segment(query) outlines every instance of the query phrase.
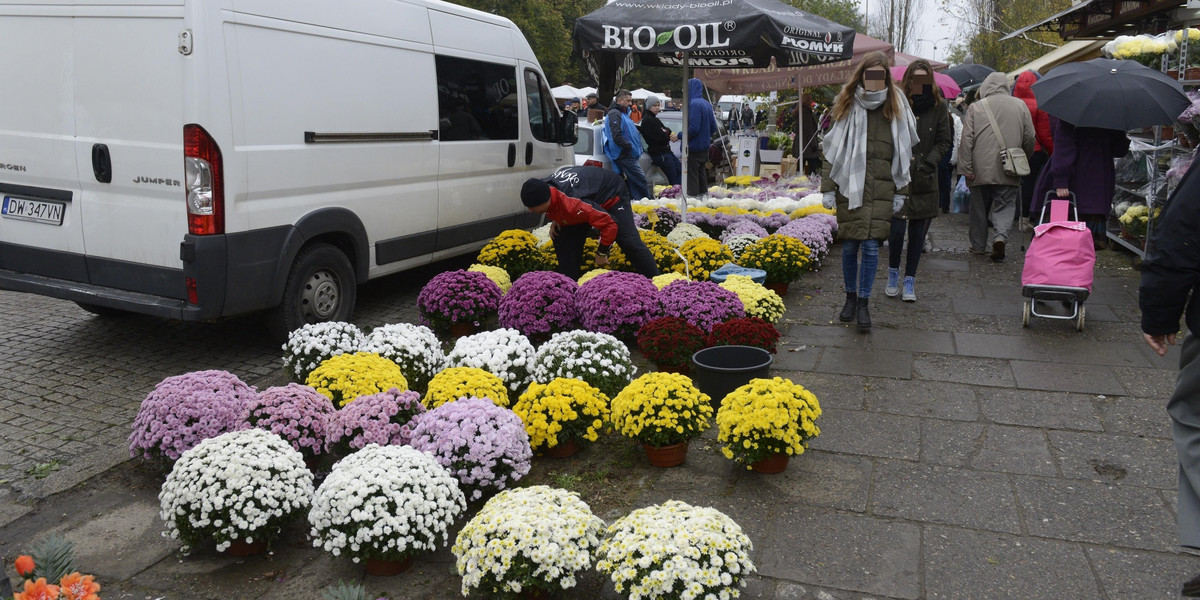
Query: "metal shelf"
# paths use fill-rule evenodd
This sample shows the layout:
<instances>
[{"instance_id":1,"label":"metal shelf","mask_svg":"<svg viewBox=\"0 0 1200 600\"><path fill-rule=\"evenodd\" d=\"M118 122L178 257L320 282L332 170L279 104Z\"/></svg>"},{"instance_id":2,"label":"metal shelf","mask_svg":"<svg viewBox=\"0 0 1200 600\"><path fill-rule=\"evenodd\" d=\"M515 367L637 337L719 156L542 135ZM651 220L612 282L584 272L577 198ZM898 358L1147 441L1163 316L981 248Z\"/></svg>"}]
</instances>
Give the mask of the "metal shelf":
<instances>
[{"instance_id":1,"label":"metal shelf","mask_svg":"<svg viewBox=\"0 0 1200 600\"><path fill-rule=\"evenodd\" d=\"M1140 258L1144 258L1144 250L1140 247L1110 230L1105 232L1108 238L1117 244L1129 250Z\"/></svg>"}]
</instances>

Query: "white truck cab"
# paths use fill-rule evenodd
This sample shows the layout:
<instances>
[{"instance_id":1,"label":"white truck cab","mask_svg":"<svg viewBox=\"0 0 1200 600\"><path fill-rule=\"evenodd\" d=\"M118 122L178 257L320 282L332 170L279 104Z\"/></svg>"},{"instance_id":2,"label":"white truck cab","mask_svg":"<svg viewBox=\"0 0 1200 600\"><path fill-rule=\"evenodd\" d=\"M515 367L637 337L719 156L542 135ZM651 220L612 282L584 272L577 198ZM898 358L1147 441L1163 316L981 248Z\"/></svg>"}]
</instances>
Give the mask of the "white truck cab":
<instances>
[{"instance_id":1,"label":"white truck cab","mask_svg":"<svg viewBox=\"0 0 1200 600\"><path fill-rule=\"evenodd\" d=\"M278 337L307 322L348 319L353 308L357 283L450 256L475 251L500 231L535 224L518 199L522 181L573 163L574 115L561 115L530 46L508 19L435 0L96 0L74 3L0 0L0 77L5 85L5 108L0 115L0 288L72 300L94 312L129 311L185 320L207 320L270 309L270 331Z\"/></svg>"}]
</instances>

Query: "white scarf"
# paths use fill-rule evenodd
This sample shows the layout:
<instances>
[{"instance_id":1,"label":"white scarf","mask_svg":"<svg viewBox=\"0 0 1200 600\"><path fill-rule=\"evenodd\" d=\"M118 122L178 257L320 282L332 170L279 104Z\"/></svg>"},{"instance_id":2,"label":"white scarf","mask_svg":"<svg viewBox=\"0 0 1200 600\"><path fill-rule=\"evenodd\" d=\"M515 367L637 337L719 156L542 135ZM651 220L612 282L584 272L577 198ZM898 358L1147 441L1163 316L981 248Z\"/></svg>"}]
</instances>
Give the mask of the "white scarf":
<instances>
[{"instance_id":1,"label":"white scarf","mask_svg":"<svg viewBox=\"0 0 1200 600\"><path fill-rule=\"evenodd\" d=\"M879 109L887 99L887 89L868 93L860 86L855 89L854 103L848 116L834 123L824 139L825 154L831 165L830 175L842 193L849 201L849 210L855 210L861 206L865 183L867 132L867 111ZM914 116L907 101L896 102L898 113L889 123L894 145L891 172L897 191L911 182L910 167L912 156L912 148L919 140Z\"/></svg>"}]
</instances>

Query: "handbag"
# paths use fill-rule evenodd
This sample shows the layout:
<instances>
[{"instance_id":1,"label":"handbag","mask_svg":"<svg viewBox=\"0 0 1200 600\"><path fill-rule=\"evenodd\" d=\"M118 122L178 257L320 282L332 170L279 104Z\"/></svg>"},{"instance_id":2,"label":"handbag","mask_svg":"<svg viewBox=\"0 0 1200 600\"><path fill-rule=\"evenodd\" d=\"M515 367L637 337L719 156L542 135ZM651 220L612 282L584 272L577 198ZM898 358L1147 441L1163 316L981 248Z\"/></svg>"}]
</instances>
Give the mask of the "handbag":
<instances>
[{"instance_id":1,"label":"handbag","mask_svg":"<svg viewBox=\"0 0 1200 600\"><path fill-rule=\"evenodd\" d=\"M1003 149L1000 153L1003 171L1006 175L1021 177L1029 175L1031 171L1028 158L1023 149L1019 147L1009 147L1003 138L1001 131L987 102L982 101L983 108L990 122L992 128Z\"/></svg>"},{"instance_id":2,"label":"handbag","mask_svg":"<svg viewBox=\"0 0 1200 600\"><path fill-rule=\"evenodd\" d=\"M968 212L970 196L970 192L965 176L960 176L952 194L951 212L960 214Z\"/></svg>"}]
</instances>

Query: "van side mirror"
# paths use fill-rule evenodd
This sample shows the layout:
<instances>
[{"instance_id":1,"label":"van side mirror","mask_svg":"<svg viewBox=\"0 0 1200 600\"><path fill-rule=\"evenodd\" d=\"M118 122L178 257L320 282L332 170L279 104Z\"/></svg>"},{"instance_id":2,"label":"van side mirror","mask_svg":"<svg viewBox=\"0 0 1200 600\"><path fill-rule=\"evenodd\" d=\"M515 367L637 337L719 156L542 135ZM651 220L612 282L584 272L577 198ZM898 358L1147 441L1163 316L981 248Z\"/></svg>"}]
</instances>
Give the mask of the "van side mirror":
<instances>
[{"instance_id":1,"label":"van side mirror","mask_svg":"<svg viewBox=\"0 0 1200 600\"><path fill-rule=\"evenodd\" d=\"M574 146L578 140L578 118L575 113L568 111L561 115L558 125L558 132L557 138L561 146Z\"/></svg>"}]
</instances>

